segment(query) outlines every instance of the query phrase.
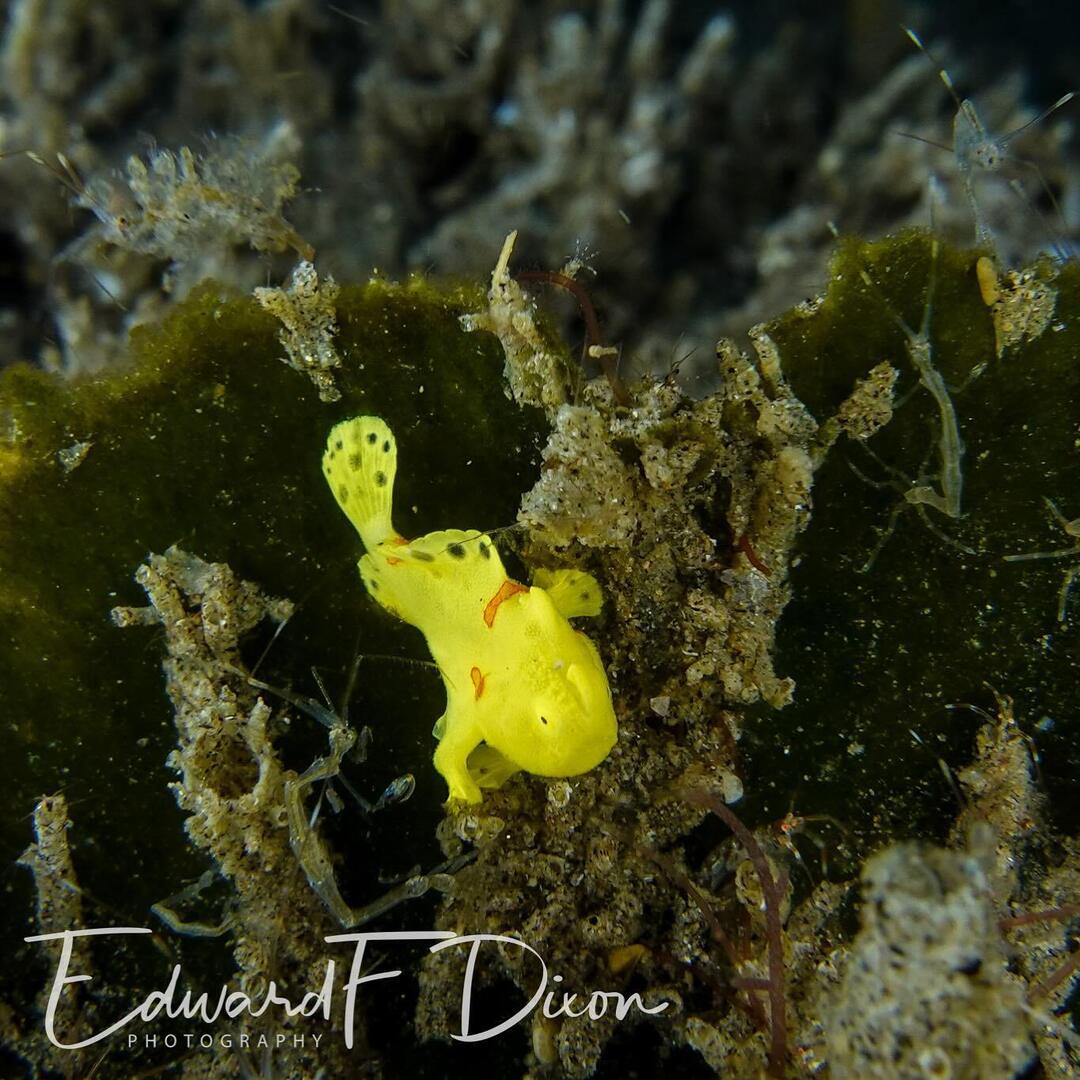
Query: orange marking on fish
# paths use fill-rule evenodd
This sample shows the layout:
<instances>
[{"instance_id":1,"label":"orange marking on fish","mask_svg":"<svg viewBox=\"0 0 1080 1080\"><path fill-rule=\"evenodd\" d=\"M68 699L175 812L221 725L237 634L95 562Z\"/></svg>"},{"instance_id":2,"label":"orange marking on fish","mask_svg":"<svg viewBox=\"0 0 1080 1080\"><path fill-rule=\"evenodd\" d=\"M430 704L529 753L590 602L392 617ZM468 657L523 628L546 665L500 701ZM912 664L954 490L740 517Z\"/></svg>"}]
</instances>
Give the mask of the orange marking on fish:
<instances>
[{"instance_id":1,"label":"orange marking on fish","mask_svg":"<svg viewBox=\"0 0 1080 1080\"><path fill-rule=\"evenodd\" d=\"M488 603L485 608L483 616L485 624L492 629L498 608L501 604L515 594L530 591L528 587L512 580L507 579Z\"/></svg>"},{"instance_id":2,"label":"orange marking on fish","mask_svg":"<svg viewBox=\"0 0 1080 1080\"><path fill-rule=\"evenodd\" d=\"M483 693L484 689L485 678L478 667L472 666L470 673L471 678L474 688L474 700L479 700Z\"/></svg>"},{"instance_id":3,"label":"orange marking on fish","mask_svg":"<svg viewBox=\"0 0 1080 1080\"><path fill-rule=\"evenodd\" d=\"M405 538L399 535L396 535L390 538L389 543L399 546L407 545L410 542Z\"/></svg>"},{"instance_id":4,"label":"orange marking on fish","mask_svg":"<svg viewBox=\"0 0 1080 1080\"><path fill-rule=\"evenodd\" d=\"M403 560L399 558L391 556L387 556L386 561L387 565L394 566L400 564Z\"/></svg>"}]
</instances>

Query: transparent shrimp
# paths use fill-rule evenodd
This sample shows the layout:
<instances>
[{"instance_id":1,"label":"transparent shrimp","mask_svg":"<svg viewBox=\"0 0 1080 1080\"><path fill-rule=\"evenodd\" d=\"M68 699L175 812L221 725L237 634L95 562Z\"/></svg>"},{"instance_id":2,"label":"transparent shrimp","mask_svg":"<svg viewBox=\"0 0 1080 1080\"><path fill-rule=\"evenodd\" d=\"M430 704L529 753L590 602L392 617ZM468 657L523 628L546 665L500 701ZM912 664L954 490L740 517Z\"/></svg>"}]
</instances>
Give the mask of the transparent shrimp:
<instances>
[{"instance_id":1,"label":"transparent shrimp","mask_svg":"<svg viewBox=\"0 0 1080 1080\"><path fill-rule=\"evenodd\" d=\"M313 890L343 927L350 928L367 923L401 902L424 895L430 889L445 892L453 888L453 875L472 858L471 853L446 861L425 874L417 865L383 895L360 908L351 908L339 891L331 857L316 826L324 799L336 812L343 805L333 786L339 783L356 801L365 814L370 815L407 800L416 788L412 773L396 777L373 803L364 797L342 772L342 762L348 755L362 764L371 741L371 730L365 726L358 731L348 723L348 706L361 661L374 658L358 653L350 670L341 708L334 709L317 669L311 671L325 702L270 685L249 674L238 672L251 685L281 698L328 729L329 753L316 759L301 775L286 781L284 795L290 845ZM319 786L313 809L307 810L308 790ZM259 663L276 639L276 632Z\"/></svg>"},{"instance_id":2,"label":"transparent shrimp","mask_svg":"<svg viewBox=\"0 0 1080 1080\"><path fill-rule=\"evenodd\" d=\"M905 482L902 501L891 514L889 523L862 570L867 572L891 535L900 512L907 506L915 506L928 529L945 542L970 555L974 551L945 534L932 523L927 512L930 508L953 520L962 517L963 461L964 447L954 406L945 380L934 363L930 332L933 298L936 287L939 246L937 237L931 237L931 261L922 321L917 332L893 310L866 269L860 270L863 281L878 297L906 338L905 351L922 385L933 398L939 418L937 487L933 486L930 477L921 474L915 481L908 480L897 470L887 466L888 471Z\"/></svg>"},{"instance_id":3,"label":"transparent shrimp","mask_svg":"<svg viewBox=\"0 0 1080 1080\"><path fill-rule=\"evenodd\" d=\"M995 248L993 235L982 214L975 194L975 172L999 172L1006 161L1011 160L1033 171L1056 213L1060 215L1056 200L1041 171L1035 163L1016 157L1009 152L1009 145L1017 136L1041 122L1073 99L1076 92L1069 91L1035 117L1003 136L995 138L983 122L973 102L967 98L961 98L949 73L935 58L913 29L904 26L905 33L933 66L957 108L953 122L953 143L951 149L954 154L958 170L975 222L976 243L991 250ZM1031 210L1030 204L1019 185L1012 186Z\"/></svg>"}]
</instances>

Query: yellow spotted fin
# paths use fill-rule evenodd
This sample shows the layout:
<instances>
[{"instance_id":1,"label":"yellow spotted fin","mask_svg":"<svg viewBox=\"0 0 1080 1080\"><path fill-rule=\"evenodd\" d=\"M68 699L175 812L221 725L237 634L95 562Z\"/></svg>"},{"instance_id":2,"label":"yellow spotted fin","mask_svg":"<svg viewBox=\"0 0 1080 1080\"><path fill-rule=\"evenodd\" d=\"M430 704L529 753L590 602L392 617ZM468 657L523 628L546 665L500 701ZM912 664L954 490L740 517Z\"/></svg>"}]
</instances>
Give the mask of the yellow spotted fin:
<instances>
[{"instance_id":1,"label":"yellow spotted fin","mask_svg":"<svg viewBox=\"0 0 1080 1080\"><path fill-rule=\"evenodd\" d=\"M555 607L566 618L599 616L602 606L602 593L598 583L594 577L586 572L570 569L551 570L539 569L534 573L533 584L542 588L547 592Z\"/></svg>"},{"instance_id":2,"label":"yellow spotted fin","mask_svg":"<svg viewBox=\"0 0 1080 1080\"><path fill-rule=\"evenodd\" d=\"M338 504L359 533L366 550L371 551L397 534L390 519L397 459L396 441L388 426L380 417L360 416L339 423L331 430L322 462L323 472Z\"/></svg>"}]
</instances>

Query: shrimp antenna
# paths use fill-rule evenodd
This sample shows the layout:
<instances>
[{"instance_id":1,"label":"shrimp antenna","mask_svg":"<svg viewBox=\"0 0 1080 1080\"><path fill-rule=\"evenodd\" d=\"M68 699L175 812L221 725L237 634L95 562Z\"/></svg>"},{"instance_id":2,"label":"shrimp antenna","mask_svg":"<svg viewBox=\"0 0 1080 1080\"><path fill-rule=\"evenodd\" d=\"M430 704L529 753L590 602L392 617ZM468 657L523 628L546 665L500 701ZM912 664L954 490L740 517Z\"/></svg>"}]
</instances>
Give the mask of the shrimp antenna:
<instances>
[{"instance_id":1,"label":"shrimp antenna","mask_svg":"<svg viewBox=\"0 0 1080 1080\"><path fill-rule=\"evenodd\" d=\"M1075 97L1075 91L1069 91L1063 95L1055 102L1035 117L1029 120L1003 137L1000 141L1003 146L1016 136L1044 120Z\"/></svg>"}]
</instances>

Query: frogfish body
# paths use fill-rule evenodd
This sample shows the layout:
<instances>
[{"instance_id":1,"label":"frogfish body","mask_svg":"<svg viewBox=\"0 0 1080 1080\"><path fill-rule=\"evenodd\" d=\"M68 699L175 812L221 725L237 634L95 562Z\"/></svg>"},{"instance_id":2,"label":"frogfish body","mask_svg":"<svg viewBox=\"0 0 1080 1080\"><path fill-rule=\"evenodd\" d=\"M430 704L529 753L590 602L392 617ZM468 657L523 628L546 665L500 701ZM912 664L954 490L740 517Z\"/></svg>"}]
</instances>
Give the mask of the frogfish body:
<instances>
[{"instance_id":1,"label":"frogfish body","mask_svg":"<svg viewBox=\"0 0 1080 1080\"><path fill-rule=\"evenodd\" d=\"M433 731L438 741L433 764L449 785L449 798L478 804L482 788L498 787L519 770L549 777L575 776L596 767L611 751L618 735L607 676L595 645L568 622L571 617L598 615L603 598L593 576L576 570L540 571L530 587L509 578L491 538L479 531L443 530L408 541L394 530L391 518L397 451L393 434L381 418L362 415L334 426L323 457L323 471L334 497L359 534L366 552L357 566L368 593L387 610L421 630L445 684L448 705Z\"/></svg>"}]
</instances>

